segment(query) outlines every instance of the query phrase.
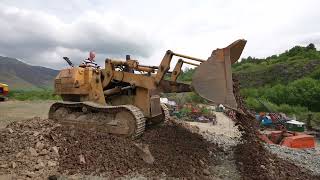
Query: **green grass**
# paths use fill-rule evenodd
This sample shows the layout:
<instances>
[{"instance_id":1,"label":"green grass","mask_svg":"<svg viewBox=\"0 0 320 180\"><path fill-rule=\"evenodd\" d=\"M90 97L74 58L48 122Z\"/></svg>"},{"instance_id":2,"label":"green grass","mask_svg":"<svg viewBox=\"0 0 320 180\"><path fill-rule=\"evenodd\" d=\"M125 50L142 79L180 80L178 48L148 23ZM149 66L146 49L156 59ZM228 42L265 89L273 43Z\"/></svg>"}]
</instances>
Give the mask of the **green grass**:
<instances>
[{"instance_id":1,"label":"green grass","mask_svg":"<svg viewBox=\"0 0 320 180\"><path fill-rule=\"evenodd\" d=\"M53 95L53 90L47 89L37 89L35 90L11 90L8 95L9 99L22 100L20 101L31 100L60 100L60 97L55 95Z\"/></svg>"}]
</instances>

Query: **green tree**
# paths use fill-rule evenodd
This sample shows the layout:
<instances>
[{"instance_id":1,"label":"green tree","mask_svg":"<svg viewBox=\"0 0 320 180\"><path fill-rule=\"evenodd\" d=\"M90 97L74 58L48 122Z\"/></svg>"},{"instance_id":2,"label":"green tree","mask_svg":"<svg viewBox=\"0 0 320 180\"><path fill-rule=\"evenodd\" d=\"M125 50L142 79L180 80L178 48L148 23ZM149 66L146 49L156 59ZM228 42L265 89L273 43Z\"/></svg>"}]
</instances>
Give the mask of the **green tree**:
<instances>
[{"instance_id":1,"label":"green tree","mask_svg":"<svg viewBox=\"0 0 320 180\"><path fill-rule=\"evenodd\" d=\"M305 79L300 79L293 82L289 84L287 91L287 93L288 101L287 99L288 104L295 105L299 105L303 106L308 107L309 110L314 111L320 111L320 81L310 78L303 78Z\"/></svg>"},{"instance_id":2,"label":"green tree","mask_svg":"<svg viewBox=\"0 0 320 180\"><path fill-rule=\"evenodd\" d=\"M316 50L315 45L312 43L310 43L306 48L309 50Z\"/></svg>"}]
</instances>

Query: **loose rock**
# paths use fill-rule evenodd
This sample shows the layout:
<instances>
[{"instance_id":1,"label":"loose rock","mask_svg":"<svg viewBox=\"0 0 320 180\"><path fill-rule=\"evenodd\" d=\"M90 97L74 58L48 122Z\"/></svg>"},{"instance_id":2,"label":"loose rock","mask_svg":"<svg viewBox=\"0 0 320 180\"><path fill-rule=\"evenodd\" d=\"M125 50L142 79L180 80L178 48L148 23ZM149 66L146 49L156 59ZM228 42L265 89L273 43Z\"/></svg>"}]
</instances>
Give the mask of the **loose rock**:
<instances>
[{"instance_id":1,"label":"loose rock","mask_svg":"<svg viewBox=\"0 0 320 180\"><path fill-rule=\"evenodd\" d=\"M18 165L14 162L11 162L11 168L15 169L17 166Z\"/></svg>"},{"instance_id":2,"label":"loose rock","mask_svg":"<svg viewBox=\"0 0 320 180\"><path fill-rule=\"evenodd\" d=\"M79 156L79 160L80 164L85 164L86 163L85 158L82 154L80 155Z\"/></svg>"},{"instance_id":3,"label":"loose rock","mask_svg":"<svg viewBox=\"0 0 320 180\"><path fill-rule=\"evenodd\" d=\"M35 173L34 172L26 171L25 174L27 177L31 178L35 176Z\"/></svg>"},{"instance_id":4,"label":"loose rock","mask_svg":"<svg viewBox=\"0 0 320 180\"><path fill-rule=\"evenodd\" d=\"M14 132L11 128L7 128L7 130L10 132L8 133L13 133Z\"/></svg>"},{"instance_id":5,"label":"loose rock","mask_svg":"<svg viewBox=\"0 0 320 180\"><path fill-rule=\"evenodd\" d=\"M48 150L46 149L42 149L40 153L39 154L39 155L43 156L48 154Z\"/></svg>"},{"instance_id":6,"label":"loose rock","mask_svg":"<svg viewBox=\"0 0 320 180\"><path fill-rule=\"evenodd\" d=\"M19 152L14 156L17 158L18 158L22 157L23 153L24 152Z\"/></svg>"},{"instance_id":7,"label":"loose rock","mask_svg":"<svg viewBox=\"0 0 320 180\"><path fill-rule=\"evenodd\" d=\"M41 151L44 147L45 146L42 142L38 141L35 146L35 150L36 149L40 151Z\"/></svg>"},{"instance_id":8,"label":"loose rock","mask_svg":"<svg viewBox=\"0 0 320 180\"><path fill-rule=\"evenodd\" d=\"M38 154L36 150L34 148L30 147L29 150L29 152L31 156L36 156L34 157L38 156Z\"/></svg>"},{"instance_id":9,"label":"loose rock","mask_svg":"<svg viewBox=\"0 0 320 180\"><path fill-rule=\"evenodd\" d=\"M136 148L139 155L145 162L149 164L153 164L154 160L155 160L151 153L149 149L149 146L144 144L139 144L135 143Z\"/></svg>"},{"instance_id":10,"label":"loose rock","mask_svg":"<svg viewBox=\"0 0 320 180\"><path fill-rule=\"evenodd\" d=\"M53 161L51 161L49 160L47 164L48 164L49 167L52 167L57 166L57 162Z\"/></svg>"},{"instance_id":11,"label":"loose rock","mask_svg":"<svg viewBox=\"0 0 320 180\"><path fill-rule=\"evenodd\" d=\"M210 171L208 169L204 169L203 171L204 175L209 176L210 175Z\"/></svg>"},{"instance_id":12,"label":"loose rock","mask_svg":"<svg viewBox=\"0 0 320 180\"><path fill-rule=\"evenodd\" d=\"M54 146L51 148L52 152L54 152L55 155L59 156L59 152L58 147Z\"/></svg>"},{"instance_id":13,"label":"loose rock","mask_svg":"<svg viewBox=\"0 0 320 180\"><path fill-rule=\"evenodd\" d=\"M40 133L36 131L33 133L33 136L38 136Z\"/></svg>"}]
</instances>

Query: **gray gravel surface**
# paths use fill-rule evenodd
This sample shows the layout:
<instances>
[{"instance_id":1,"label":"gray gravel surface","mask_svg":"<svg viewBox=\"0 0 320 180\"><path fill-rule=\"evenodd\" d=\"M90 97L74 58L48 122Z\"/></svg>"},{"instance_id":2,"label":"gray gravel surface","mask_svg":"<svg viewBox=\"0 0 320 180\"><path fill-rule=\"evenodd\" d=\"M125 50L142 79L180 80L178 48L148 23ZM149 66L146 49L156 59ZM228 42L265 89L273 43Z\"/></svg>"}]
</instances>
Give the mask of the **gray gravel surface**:
<instances>
[{"instance_id":1,"label":"gray gravel surface","mask_svg":"<svg viewBox=\"0 0 320 180\"><path fill-rule=\"evenodd\" d=\"M0 102L0 128L3 128L10 123L16 121L30 119L34 117L39 117L43 119L44 119L48 118L48 114L50 106L55 102L53 101L22 101L8 100L10 101Z\"/></svg>"},{"instance_id":2,"label":"gray gravel surface","mask_svg":"<svg viewBox=\"0 0 320 180\"><path fill-rule=\"evenodd\" d=\"M281 158L288 160L292 162L296 165L310 170L316 175L320 175L320 149L307 149L301 150L303 149L298 149L288 148L283 146L266 144L266 149L267 149L271 152L277 155Z\"/></svg>"},{"instance_id":3,"label":"gray gravel surface","mask_svg":"<svg viewBox=\"0 0 320 180\"><path fill-rule=\"evenodd\" d=\"M197 127L198 131L197 133L201 134L207 141L217 144L217 145L224 150L218 153L219 154L214 154L214 158L216 165L209 168L211 174L215 174L215 178L218 179L234 180L241 179L241 175L239 173L237 169L236 164L234 157L234 152L233 148L239 143L241 142L241 134L238 130L237 126L235 126L233 121L222 113L218 114L217 112L218 116L217 120L218 122L215 126L210 123L205 123L187 122L192 126Z\"/></svg>"}]
</instances>

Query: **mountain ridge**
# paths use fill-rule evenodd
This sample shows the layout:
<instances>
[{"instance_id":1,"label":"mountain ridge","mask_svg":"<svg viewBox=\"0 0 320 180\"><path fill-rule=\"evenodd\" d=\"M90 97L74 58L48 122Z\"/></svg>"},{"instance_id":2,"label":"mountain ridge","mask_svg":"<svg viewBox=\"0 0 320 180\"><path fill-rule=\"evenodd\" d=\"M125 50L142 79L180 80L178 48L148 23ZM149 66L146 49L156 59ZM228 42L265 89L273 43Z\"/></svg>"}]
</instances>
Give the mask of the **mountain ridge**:
<instances>
[{"instance_id":1,"label":"mountain ridge","mask_svg":"<svg viewBox=\"0 0 320 180\"><path fill-rule=\"evenodd\" d=\"M43 88L52 88L54 79L59 72L60 71L40 66L36 66L30 65L19 60L14 58L0 56L0 82L5 83L9 85L10 89L23 89L23 90Z\"/></svg>"}]
</instances>

